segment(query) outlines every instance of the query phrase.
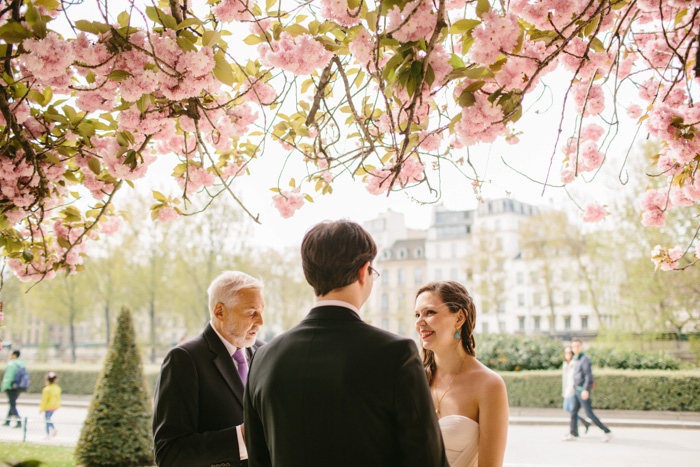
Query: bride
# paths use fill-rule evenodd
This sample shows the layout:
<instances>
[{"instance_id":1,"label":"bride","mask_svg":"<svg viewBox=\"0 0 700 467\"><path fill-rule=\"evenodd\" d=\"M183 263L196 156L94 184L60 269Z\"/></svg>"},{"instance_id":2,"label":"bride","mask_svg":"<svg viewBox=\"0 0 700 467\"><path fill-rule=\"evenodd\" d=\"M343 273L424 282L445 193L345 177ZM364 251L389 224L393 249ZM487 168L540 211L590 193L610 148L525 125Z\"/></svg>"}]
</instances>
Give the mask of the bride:
<instances>
[{"instance_id":1,"label":"bride","mask_svg":"<svg viewBox=\"0 0 700 467\"><path fill-rule=\"evenodd\" d=\"M508 429L508 404L506 388L501 377L478 361L475 357L475 343L473 335L476 313L472 299L464 286L452 281L426 283L417 293L415 309L416 329L420 336L424 367L427 375L449 462L452 467L491 466L502 466Z\"/></svg>"}]
</instances>

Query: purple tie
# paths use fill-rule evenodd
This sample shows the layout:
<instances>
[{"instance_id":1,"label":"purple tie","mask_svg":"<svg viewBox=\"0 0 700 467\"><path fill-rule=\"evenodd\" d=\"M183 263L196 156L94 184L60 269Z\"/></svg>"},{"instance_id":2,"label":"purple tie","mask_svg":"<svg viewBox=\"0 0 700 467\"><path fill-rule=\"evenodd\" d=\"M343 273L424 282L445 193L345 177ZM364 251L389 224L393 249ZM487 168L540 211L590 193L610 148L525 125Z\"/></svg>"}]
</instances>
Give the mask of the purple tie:
<instances>
[{"instance_id":1,"label":"purple tie","mask_svg":"<svg viewBox=\"0 0 700 467\"><path fill-rule=\"evenodd\" d=\"M245 386L247 379L248 372L248 368L243 348L239 348L233 353L232 358L237 362L238 372L239 376L244 386Z\"/></svg>"}]
</instances>

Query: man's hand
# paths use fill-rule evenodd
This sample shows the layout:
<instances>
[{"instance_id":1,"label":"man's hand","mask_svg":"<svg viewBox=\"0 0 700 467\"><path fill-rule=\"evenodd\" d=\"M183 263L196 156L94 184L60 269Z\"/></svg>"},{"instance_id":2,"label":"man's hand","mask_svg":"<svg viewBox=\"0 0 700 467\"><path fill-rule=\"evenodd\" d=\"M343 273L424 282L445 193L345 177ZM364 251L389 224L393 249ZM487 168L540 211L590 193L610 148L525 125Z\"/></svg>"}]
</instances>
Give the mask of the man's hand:
<instances>
[{"instance_id":1,"label":"man's hand","mask_svg":"<svg viewBox=\"0 0 700 467\"><path fill-rule=\"evenodd\" d=\"M581 398L584 400L588 400L589 398L589 391L585 390L583 390L581 394Z\"/></svg>"}]
</instances>

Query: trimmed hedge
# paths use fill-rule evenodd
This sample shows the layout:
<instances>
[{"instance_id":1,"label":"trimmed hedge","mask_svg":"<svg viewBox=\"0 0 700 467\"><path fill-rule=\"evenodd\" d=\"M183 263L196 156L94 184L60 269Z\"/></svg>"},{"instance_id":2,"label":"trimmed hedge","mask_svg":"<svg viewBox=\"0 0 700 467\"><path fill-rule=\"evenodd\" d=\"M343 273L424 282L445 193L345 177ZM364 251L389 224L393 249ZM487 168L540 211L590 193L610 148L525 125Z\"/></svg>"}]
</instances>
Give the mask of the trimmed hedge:
<instances>
[{"instance_id":1,"label":"trimmed hedge","mask_svg":"<svg viewBox=\"0 0 700 467\"><path fill-rule=\"evenodd\" d=\"M594 368L595 386L593 393L594 408L603 409L637 410L700 411L700 370L674 371L652 370L619 370ZM500 372L507 385L510 405L514 407L561 407L561 370ZM38 382L50 368L62 375L59 383L64 390L64 394L92 395L99 368L64 369L52 367L39 368L37 364L31 371L32 382L29 393L38 393L41 389ZM160 367L150 366L145 371L150 388L154 388Z\"/></svg>"},{"instance_id":2,"label":"trimmed hedge","mask_svg":"<svg viewBox=\"0 0 700 467\"><path fill-rule=\"evenodd\" d=\"M547 370L561 367L563 359L563 346L562 342L551 338L538 336L519 336L504 334L486 334L477 337L476 347L477 357L480 361L493 370L498 371Z\"/></svg>"},{"instance_id":3,"label":"trimmed hedge","mask_svg":"<svg viewBox=\"0 0 700 467\"><path fill-rule=\"evenodd\" d=\"M563 350L567 343L545 336L523 336L503 334L486 334L477 337L477 356L480 361L490 368L496 371L514 371L560 369L563 361ZM678 370L682 368L682 362L677 358L667 356L660 352L636 351L628 351L598 347L594 344L584 352L589 356L594 367L600 367L622 369L641 369Z\"/></svg>"},{"instance_id":4,"label":"trimmed hedge","mask_svg":"<svg viewBox=\"0 0 700 467\"><path fill-rule=\"evenodd\" d=\"M595 382L592 398L594 407L600 409L633 410L666 411L689 411L700 412L700 370L678 371L648 370L623 370L601 369L594 372ZM507 387L510 407L562 407L561 388L561 371L501 372Z\"/></svg>"},{"instance_id":5,"label":"trimmed hedge","mask_svg":"<svg viewBox=\"0 0 700 467\"><path fill-rule=\"evenodd\" d=\"M58 384L61 386L63 394L82 395L91 395L94 391L98 376L101 371L101 367L93 365L67 365L27 364L30 376L30 386L27 392L40 394L45 384L44 377L49 371L53 371L57 373L59 377ZM154 388L159 372L159 367L147 367L144 372L147 381L150 388ZM0 366L0 379L4 373L5 365Z\"/></svg>"},{"instance_id":6,"label":"trimmed hedge","mask_svg":"<svg viewBox=\"0 0 700 467\"><path fill-rule=\"evenodd\" d=\"M609 368L624 369L641 369L676 370L681 369L682 363L680 359L674 357L670 357L661 352L645 352L624 350L610 349L593 347L585 351L594 366Z\"/></svg>"}]
</instances>

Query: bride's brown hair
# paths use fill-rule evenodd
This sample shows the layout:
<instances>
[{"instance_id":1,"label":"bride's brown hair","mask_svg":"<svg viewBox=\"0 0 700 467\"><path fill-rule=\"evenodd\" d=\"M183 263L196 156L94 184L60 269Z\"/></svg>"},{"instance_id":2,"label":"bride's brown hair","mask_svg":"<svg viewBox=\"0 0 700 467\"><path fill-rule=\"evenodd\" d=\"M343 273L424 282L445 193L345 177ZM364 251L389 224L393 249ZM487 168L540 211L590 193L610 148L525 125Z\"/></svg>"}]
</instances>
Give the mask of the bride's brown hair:
<instances>
[{"instance_id":1,"label":"bride's brown hair","mask_svg":"<svg viewBox=\"0 0 700 467\"><path fill-rule=\"evenodd\" d=\"M466 319L460 329L461 341L463 347L467 354L476 357L475 342L473 334L476 316L476 312L473 300L466 288L460 283L453 281L441 281L439 282L431 282L421 287L416 294L416 298L421 294L425 292L434 292L438 294L442 302L447 306L451 313L456 314L463 310ZM429 384L432 383L435 372L435 360L433 351L423 348L421 351L423 364Z\"/></svg>"}]
</instances>

